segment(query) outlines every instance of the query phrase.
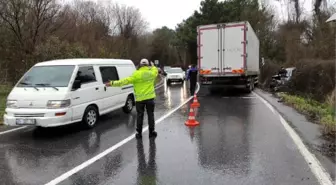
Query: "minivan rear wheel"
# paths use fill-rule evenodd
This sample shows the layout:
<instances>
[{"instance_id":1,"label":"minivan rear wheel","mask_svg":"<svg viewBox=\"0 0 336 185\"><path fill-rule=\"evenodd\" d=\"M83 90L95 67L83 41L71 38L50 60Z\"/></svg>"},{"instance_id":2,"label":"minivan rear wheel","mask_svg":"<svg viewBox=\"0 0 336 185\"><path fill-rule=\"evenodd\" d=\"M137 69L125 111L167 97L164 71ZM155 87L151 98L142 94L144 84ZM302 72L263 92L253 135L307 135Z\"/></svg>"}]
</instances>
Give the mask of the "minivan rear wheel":
<instances>
[{"instance_id":1,"label":"minivan rear wheel","mask_svg":"<svg viewBox=\"0 0 336 185\"><path fill-rule=\"evenodd\" d=\"M84 127L89 129L94 127L96 124L98 120L99 115L98 112L97 108L93 106L88 106L90 107L87 107L84 113L82 121L84 126Z\"/></svg>"},{"instance_id":2,"label":"minivan rear wheel","mask_svg":"<svg viewBox=\"0 0 336 185\"><path fill-rule=\"evenodd\" d=\"M127 114L132 112L134 105L134 98L133 100L132 96L128 96L124 107L123 108L124 113L128 113Z\"/></svg>"}]
</instances>

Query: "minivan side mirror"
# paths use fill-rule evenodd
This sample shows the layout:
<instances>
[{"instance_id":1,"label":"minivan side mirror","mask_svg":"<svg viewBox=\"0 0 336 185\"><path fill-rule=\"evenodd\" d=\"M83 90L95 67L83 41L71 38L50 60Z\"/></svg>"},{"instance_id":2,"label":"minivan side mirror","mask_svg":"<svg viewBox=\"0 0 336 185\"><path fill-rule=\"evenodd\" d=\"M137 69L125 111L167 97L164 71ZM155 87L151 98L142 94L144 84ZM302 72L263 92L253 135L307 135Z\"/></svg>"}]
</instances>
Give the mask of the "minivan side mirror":
<instances>
[{"instance_id":1,"label":"minivan side mirror","mask_svg":"<svg viewBox=\"0 0 336 185\"><path fill-rule=\"evenodd\" d=\"M72 87L72 90L76 90L80 88L81 88L81 81L79 80L75 80Z\"/></svg>"}]
</instances>

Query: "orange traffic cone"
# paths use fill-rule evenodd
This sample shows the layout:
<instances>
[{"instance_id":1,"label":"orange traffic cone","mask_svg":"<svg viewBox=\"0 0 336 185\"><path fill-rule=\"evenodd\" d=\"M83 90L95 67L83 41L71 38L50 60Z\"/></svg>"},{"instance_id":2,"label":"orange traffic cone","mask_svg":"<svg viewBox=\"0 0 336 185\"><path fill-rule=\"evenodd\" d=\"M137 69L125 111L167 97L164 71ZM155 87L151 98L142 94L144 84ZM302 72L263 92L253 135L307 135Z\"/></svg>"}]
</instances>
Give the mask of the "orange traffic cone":
<instances>
[{"instance_id":1,"label":"orange traffic cone","mask_svg":"<svg viewBox=\"0 0 336 185\"><path fill-rule=\"evenodd\" d=\"M196 108L200 107L200 103L198 101L196 94L194 94L193 103L191 105L192 108Z\"/></svg>"},{"instance_id":2,"label":"orange traffic cone","mask_svg":"<svg viewBox=\"0 0 336 185\"><path fill-rule=\"evenodd\" d=\"M190 108L190 111L188 119L185 123L185 125L190 126L195 126L199 125L199 122L195 120L195 115L194 108Z\"/></svg>"}]
</instances>

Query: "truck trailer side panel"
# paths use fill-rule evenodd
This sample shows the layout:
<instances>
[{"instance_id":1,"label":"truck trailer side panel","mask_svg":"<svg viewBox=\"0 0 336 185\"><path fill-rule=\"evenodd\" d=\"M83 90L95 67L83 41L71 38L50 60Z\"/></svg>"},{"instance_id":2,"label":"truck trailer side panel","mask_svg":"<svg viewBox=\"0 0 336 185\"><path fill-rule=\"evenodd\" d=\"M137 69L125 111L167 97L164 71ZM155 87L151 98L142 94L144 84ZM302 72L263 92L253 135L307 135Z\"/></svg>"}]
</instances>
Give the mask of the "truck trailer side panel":
<instances>
[{"instance_id":1,"label":"truck trailer side panel","mask_svg":"<svg viewBox=\"0 0 336 185\"><path fill-rule=\"evenodd\" d=\"M247 22L246 21L247 28L246 32L247 38L247 43L246 47L247 51L247 58L246 56L247 63L246 61L247 67L247 73L252 75L259 74L259 40L250 24Z\"/></svg>"}]
</instances>

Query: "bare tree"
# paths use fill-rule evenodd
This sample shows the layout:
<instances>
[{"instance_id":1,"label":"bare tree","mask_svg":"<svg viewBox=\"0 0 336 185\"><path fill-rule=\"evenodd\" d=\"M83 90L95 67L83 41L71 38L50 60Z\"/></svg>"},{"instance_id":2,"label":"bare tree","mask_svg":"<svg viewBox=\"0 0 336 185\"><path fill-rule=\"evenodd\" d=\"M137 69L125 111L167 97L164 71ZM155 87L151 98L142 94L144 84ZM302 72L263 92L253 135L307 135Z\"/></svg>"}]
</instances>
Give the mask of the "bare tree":
<instances>
[{"instance_id":1,"label":"bare tree","mask_svg":"<svg viewBox=\"0 0 336 185\"><path fill-rule=\"evenodd\" d=\"M148 24L142 17L141 12L137 9L133 7L128 7L124 5L121 6L115 3L114 8L114 14L116 18L116 23L119 30L120 35L127 39L138 36L144 33L148 25Z\"/></svg>"},{"instance_id":2,"label":"bare tree","mask_svg":"<svg viewBox=\"0 0 336 185\"><path fill-rule=\"evenodd\" d=\"M0 3L0 18L4 21L5 25L15 36L18 46L24 51L28 54L32 52L39 41L59 28L64 22L57 22L56 19L60 14L65 13L61 9L60 5L56 4L54 0L2 0Z\"/></svg>"},{"instance_id":3,"label":"bare tree","mask_svg":"<svg viewBox=\"0 0 336 185\"><path fill-rule=\"evenodd\" d=\"M139 40L138 38L144 34L148 25L148 24L143 18L139 9L133 8L135 7L130 7L123 5L121 6L117 4L113 4L113 11L115 19L116 30L119 35L120 35L119 39L118 39L122 47L119 48L119 52L122 58L123 57L129 57L133 56L138 55L137 53L138 49L137 48ZM134 57L137 58L139 57Z\"/></svg>"},{"instance_id":4,"label":"bare tree","mask_svg":"<svg viewBox=\"0 0 336 185\"><path fill-rule=\"evenodd\" d=\"M317 17L319 22L322 22L323 21L321 15L321 8L322 10L323 11L328 11L327 8L328 10L327 6L328 8L328 4L327 0L314 0L314 12ZM333 6L334 8L336 4L335 0L334 3L335 5Z\"/></svg>"}]
</instances>

